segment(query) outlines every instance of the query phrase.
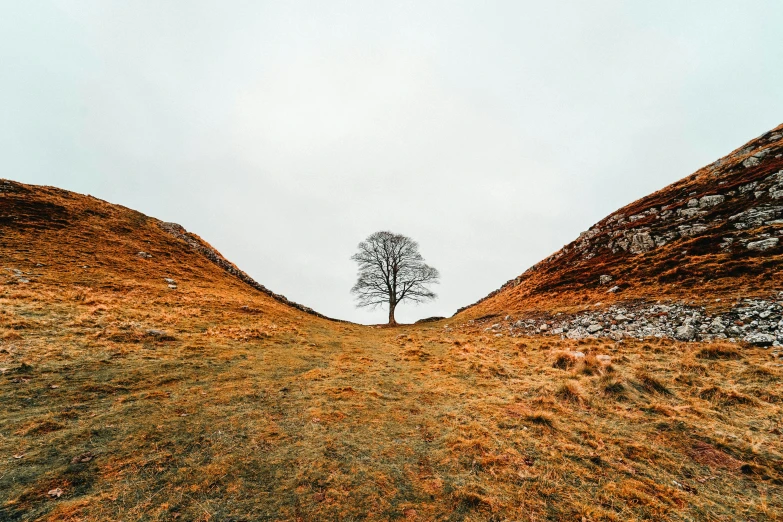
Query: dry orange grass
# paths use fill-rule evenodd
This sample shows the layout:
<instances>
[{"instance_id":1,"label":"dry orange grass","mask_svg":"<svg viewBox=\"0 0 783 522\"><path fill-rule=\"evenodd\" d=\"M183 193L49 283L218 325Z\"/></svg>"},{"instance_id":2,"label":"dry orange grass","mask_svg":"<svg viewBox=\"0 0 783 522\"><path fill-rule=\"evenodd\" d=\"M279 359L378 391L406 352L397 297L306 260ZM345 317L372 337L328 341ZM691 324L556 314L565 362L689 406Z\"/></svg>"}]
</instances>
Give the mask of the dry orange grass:
<instances>
[{"instance_id":1,"label":"dry orange grass","mask_svg":"<svg viewBox=\"0 0 783 522\"><path fill-rule=\"evenodd\" d=\"M30 287L22 300L15 289L2 291L0 302L9 322L27 325L16 339L1 341L3 418L0 422L0 519L7 520L582 520L777 519L783 510L782 371L763 350L667 343L560 342L549 339L482 338L468 326L453 325L447 335L441 323L382 330L272 312L266 295L220 300L200 308L193 301L157 307L94 293L105 308L89 325L74 319L92 316L94 305L73 299L58 300L47 290ZM567 365L556 365L558 358L578 350L588 355ZM171 331L172 341L144 335L146 327ZM241 312L240 302L268 311L257 316ZM596 354L612 355L611 365L598 363ZM59 499L47 494L56 487L64 492Z\"/></svg>"},{"instance_id":2,"label":"dry orange grass","mask_svg":"<svg viewBox=\"0 0 783 522\"><path fill-rule=\"evenodd\" d=\"M161 231L146 217L93 200L42 189L37 201L29 194L15 202L16 225L6 227L0 243L2 266L35 273L30 284L17 283L11 275L0 283L0 520L423 520L779 520L783 509L783 369L762 350L722 345L517 339L484 335L477 326L451 320L386 330L327 321L290 308L243 284ZM178 289L169 290L162 277L176 278ZM152 260L135 256L141 250L152 253ZM596 355L611 355L611 364L597 360Z\"/></svg>"}]
</instances>

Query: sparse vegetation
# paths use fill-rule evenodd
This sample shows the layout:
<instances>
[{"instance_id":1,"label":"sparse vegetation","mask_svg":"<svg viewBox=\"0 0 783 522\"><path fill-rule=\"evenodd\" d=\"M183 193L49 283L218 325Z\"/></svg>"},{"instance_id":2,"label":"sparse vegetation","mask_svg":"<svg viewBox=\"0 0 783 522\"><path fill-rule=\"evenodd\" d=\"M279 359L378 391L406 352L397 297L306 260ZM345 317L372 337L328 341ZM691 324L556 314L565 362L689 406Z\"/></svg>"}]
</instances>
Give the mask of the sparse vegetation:
<instances>
[{"instance_id":1,"label":"sparse vegetation","mask_svg":"<svg viewBox=\"0 0 783 522\"><path fill-rule=\"evenodd\" d=\"M486 335L483 324L455 318L386 330L330 321L293 308L247 285L159 229L154 221L127 217L121 209L85 197L64 201L41 190L58 208L58 228L44 224L34 205L12 208L21 218L3 231L3 263L36 274L29 284L0 285L0 520L566 520L779 520L783 507L783 371L765 350L735 347L739 357L689 343L628 340L616 343ZM175 278L177 289L171 289L163 278ZM598 358L610 354L611 365Z\"/></svg>"}]
</instances>

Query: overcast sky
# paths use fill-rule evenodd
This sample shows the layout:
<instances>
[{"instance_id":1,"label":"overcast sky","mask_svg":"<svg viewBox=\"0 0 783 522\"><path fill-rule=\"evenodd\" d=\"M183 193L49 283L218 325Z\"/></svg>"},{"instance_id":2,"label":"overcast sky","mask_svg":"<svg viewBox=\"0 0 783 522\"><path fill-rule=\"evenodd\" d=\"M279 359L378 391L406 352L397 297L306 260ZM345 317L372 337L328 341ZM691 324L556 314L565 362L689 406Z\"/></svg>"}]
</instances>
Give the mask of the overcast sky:
<instances>
[{"instance_id":1,"label":"overcast sky","mask_svg":"<svg viewBox=\"0 0 783 522\"><path fill-rule=\"evenodd\" d=\"M81 1L61 2L1 0L0 19L0 176L28 183L54 185L127 206L198 233L263 285L328 315L365 323L385 321L386 312L356 310L349 292L357 272L350 258L358 242L377 229L403 233L418 241L425 259L442 272L437 302L398 307L398 321L451 314L519 274L616 209L689 174L783 121L783 1L570 1L527 2L211 1Z\"/></svg>"}]
</instances>

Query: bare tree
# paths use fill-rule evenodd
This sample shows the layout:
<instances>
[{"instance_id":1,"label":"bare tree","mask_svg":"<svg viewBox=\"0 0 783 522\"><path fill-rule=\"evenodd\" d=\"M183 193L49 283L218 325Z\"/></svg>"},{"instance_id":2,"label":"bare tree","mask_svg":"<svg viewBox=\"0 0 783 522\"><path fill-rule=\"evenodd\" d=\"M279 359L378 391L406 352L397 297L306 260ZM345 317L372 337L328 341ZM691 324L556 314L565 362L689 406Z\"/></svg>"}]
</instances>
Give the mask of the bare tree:
<instances>
[{"instance_id":1,"label":"bare tree","mask_svg":"<svg viewBox=\"0 0 783 522\"><path fill-rule=\"evenodd\" d=\"M438 283L439 274L436 269L427 265L418 250L418 243L405 236L385 231L381 231L373 234L359 244L357 253L351 258L358 263L358 279L351 292L356 295L357 307L375 307L385 304L389 306L389 325L397 325L394 314L397 305L403 301L422 302L434 299L437 295L428 289L426 285Z\"/></svg>"}]
</instances>

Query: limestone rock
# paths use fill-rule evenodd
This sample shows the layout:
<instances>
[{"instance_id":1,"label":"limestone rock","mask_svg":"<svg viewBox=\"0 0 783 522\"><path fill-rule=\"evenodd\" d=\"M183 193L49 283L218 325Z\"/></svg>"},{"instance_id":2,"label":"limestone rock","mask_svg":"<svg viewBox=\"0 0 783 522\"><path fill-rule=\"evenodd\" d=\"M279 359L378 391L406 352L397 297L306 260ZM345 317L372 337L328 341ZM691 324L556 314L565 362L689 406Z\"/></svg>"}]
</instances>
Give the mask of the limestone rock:
<instances>
[{"instance_id":1,"label":"limestone rock","mask_svg":"<svg viewBox=\"0 0 783 522\"><path fill-rule=\"evenodd\" d=\"M769 249L773 248L777 246L779 242L779 238L769 238L758 241L750 242L746 245L749 250L760 251L765 251Z\"/></svg>"},{"instance_id":2,"label":"limestone rock","mask_svg":"<svg viewBox=\"0 0 783 522\"><path fill-rule=\"evenodd\" d=\"M631 253L638 254L647 252L651 250L655 247L655 243L651 236L650 236L649 232L641 232L633 235L632 237L630 249Z\"/></svg>"},{"instance_id":3,"label":"limestone rock","mask_svg":"<svg viewBox=\"0 0 783 522\"><path fill-rule=\"evenodd\" d=\"M702 197L699 201L699 208L707 208L716 206L724 202L726 196L720 195L707 195Z\"/></svg>"},{"instance_id":4,"label":"limestone rock","mask_svg":"<svg viewBox=\"0 0 783 522\"><path fill-rule=\"evenodd\" d=\"M763 347L770 346L777 340L773 335L761 333L757 333L746 336L743 340L748 343L755 346L759 346Z\"/></svg>"},{"instance_id":5,"label":"limestone rock","mask_svg":"<svg viewBox=\"0 0 783 522\"><path fill-rule=\"evenodd\" d=\"M681 326L677 328L674 335L676 339L683 341L688 341L693 340L696 336L696 329L689 324Z\"/></svg>"},{"instance_id":6,"label":"limestone rock","mask_svg":"<svg viewBox=\"0 0 783 522\"><path fill-rule=\"evenodd\" d=\"M760 162L761 161L757 158L752 156L743 161L742 164L745 168L749 168L755 166L757 166Z\"/></svg>"}]
</instances>

